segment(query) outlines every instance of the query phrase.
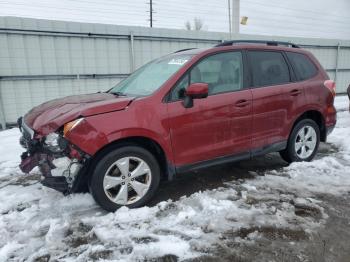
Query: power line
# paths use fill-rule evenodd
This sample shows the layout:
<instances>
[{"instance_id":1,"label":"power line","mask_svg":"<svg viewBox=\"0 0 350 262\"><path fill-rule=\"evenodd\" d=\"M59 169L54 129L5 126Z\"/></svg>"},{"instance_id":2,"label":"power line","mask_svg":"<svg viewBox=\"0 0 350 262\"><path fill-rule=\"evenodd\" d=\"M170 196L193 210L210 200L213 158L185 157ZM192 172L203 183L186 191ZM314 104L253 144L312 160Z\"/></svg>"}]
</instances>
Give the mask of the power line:
<instances>
[{"instance_id":1,"label":"power line","mask_svg":"<svg viewBox=\"0 0 350 262\"><path fill-rule=\"evenodd\" d=\"M28 6L28 4L22 3L11 3L7 2L4 4L19 6L24 6L26 7L26 11L28 11L28 9L45 9L46 11L54 11L56 14L56 10L66 10L65 14L69 13L74 14L76 13L73 11L78 11L84 13L95 13L96 15L96 11L100 10L104 14L108 14L108 13L115 16L116 12L110 9L93 8L95 9L93 10L86 10L79 8L57 7L57 6L53 8L53 7L49 5L45 5L33 6L34 5ZM122 14L137 15L141 14L139 13L141 12L136 12L132 10L127 10L129 11L122 11ZM0 4L5 2L0 2ZM53 9L51 10L50 10L51 7ZM48 10L46 9L48 8L50 9Z\"/></svg>"},{"instance_id":2,"label":"power line","mask_svg":"<svg viewBox=\"0 0 350 262\"><path fill-rule=\"evenodd\" d=\"M256 2L251 0L245 0L245 2L249 2L255 4L272 6L273 7L290 10L297 11L298 13L302 12L310 14L311 13L318 15L330 16L329 15L329 10L325 9L321 11L313 8L311 10L309 9L305 10L307 9L294 8L289 6L288 7L280 5L277 5L274 3L269 2L267 3ZM336 17L347 19L350 19L348 16L342 16L338 14L337 13Z\"/></svg>"},{"instance_id":3,"label":"power line","mask_svg":"<svg viewBox=\"0 0 350 262\"><path fill-rule=\"evenodd\" d=\"M260 14L262 12L272 14L275 16L281 16L295 18L300 18L313 21L317 20L320 21L316 23L322 22L320 23L326 23L329 21L331 21L338 24L342 26L347 26L344 24L345 23L338 20L332 20L327 18L327 20L317 17L304 16L288 14L282 14L277 12L273 12L266 10L262 10L264 11L259 11ZM173 14L176 9L176 11L180 11L183 13L188 13L188 9L181 8L179 9L174 8L170 9L162 9L162 13L164 14L165 13ZM205 10L207 11L201 10L196 10L195 13L197 14L201 14L205 15L212 12L212 10ZM224 12L222 13L226 13L226 9L223 9ZM268 17L268 19L271 19L271 17ZM265 19L266 21L266 17L264 17ZM194 12L189 11L192 13Z\"/></svg>"},{"instance_id":4,"label":"power line","mask_svg":"<svg viewBox=\"0 0 350 262\"><path fill-rule=\"evenodd\" d=\"M297 11L298 13L298 14L307 12L308 14L313 13L317 15L318 15L318 17L314 17L299 15L294 16L297 17L299 17L307 19L312 19L321 20L325 19L321 17L319 18L319 15L327 16L327 20L330 20L327 13L325 12L319 12L311 10L307 10L295 8L287 7L279 5L277 5L269 3L265 3L257 2L249 0L245 0L245 2L250 3L256 5L265 6L269 6L280 9L286 10ZM350 17L337 15L337 17L344 19L350 19ZM338 22L340 21L338 20L332 20ZM273 12L269 12L270 13L276 14ZM264 10L264 12L268 12L268 11Z\"/></svg>"},{"instance_id":5,"label":"power line","mask_svg":"<svg viewBox=\"0 0 350 262\"><path fill-rule=\"evenodd\" d=\"M15 0L13 2L0 0L1 9L0 13L6 15L10 14L15 16L22 15L27 17L76 21L95 23L102 22L115 24L144 25L141 19L149 21L150 28L154 26L154 9L153 11L154 0L149 0L146 7L149 7L149 19L146 18L145 12L146 6L140 2L138 5L135 1L126 2L122 5L117 3L112 0L96 1L92 0L61 0L58 5L50 5L50 2L42 3L39 1L32 0L30 5L28 2ZM346 24L348 17L342 19L344 23L338 19L340 16L328 17L326 13L276 5L275 2L261 3L250 0L241 1L246 4L245 8L254 3L250 8L255 12L250 17L251 22L248 27L243 27L253 32L259 29L267 32L280 31L286 29L288 33L295 35L297 32L314 35L329 34L339 33L339 35L349 34L349 29ZM191 16L209 17L208 26L218 31L228 31L227 23L229 19L227 16L227 3L223 1L202 4L195 7L192 1L185 6L180 6L173 2L157 2L157 22L157 27L163 27L182 28L183 25L181 20L186 19ZM134 19L122 19L126 16L130 16ZM266 8L257 7L256 5L267 6ZM305 15L311 13L320 15ZM215 13L215 17L209 15ZM3 9L9 9L7 12Z\"/></svg>"},{"instance_id":6,"label":"power line","mask_svg":"<svg viewBox=\"0 0 350 262\"><path fill-rule=\"evenodd\" d=\"M335 26L331 24L327 23L327 21L318 21L317 23L313 23L300 21L289 21L284 19L284 20L276 18L269 17L269 21L266 21L266 16L254 16L250 18L252 19L251 20L255 18L256 19L258 23L269 23L267 26L276 27L274 23L270 23L272 21L272 22L276 21L279 25L283 24L283 22L295 25L308 26L315 28L325 27L328 28L336 30L339 29L343 29L346 30L342 32L346 32L347 26L343 24L338 24L340 25ZM162 14L158 15L158 18L160 22L163 18L167 20L168 21L172 18L177 19L180 17L176 16L172 16L170 13L168 16L167 12L162 12ZM226 23L228 21L225 19L217 19L213 20L213 18L211 21ZM275 15L280 16L287 17L282 14L277 14Z\"/></svg>"},{"instance_id":7,"label":"power line","mask_svg":"<svg viewBox=\"0 0 350 262\"><path fill-rule=\"evenodd\" d=\"M283 26L284 23L288 23L290 25L292 22L294 26L295 25L299 25L304 27L307 26L318 28L323 27L321 28L328 27L331 29L334 29L335 27L334 25L327 23L327 21L320 22L314 23L309 23L301 21L289 21L284 19L274 18L269 17L269 21L266 21L265 18L267 17L263 16L258 16L260 15L256 16L250 17L250 20L253 20L255 18L259 24L264 23L269 23L270 26L274 26L274 23L270 23L270 21L274 21L278 22L278 24ZM339 28L344 29L348 29L350 32L349 27L343 24L341 25L337 25L336 28L339 29ZM275 14L278 16L283 16L284 18L286 17L282 14Z\"/></svg>"},{"instance_id":8,"label":"power line","mask_svg":"<svg viewBox=\"0 0 350 262\"><path fill-rule=\"evenodd\" d=\"M78 20L90 21L91 20L80 17L77 19L76 17L72 17L76 15L76 11L87 14L89 13L94 14L91 18L103 18L104 21L109 17L114 18L110 20L115 20L116 16L116 12L110 9L99 8L95 7L94 10L79 9L78 7L74 8L63 7L61 6L57 7L56 5L55 10L65 10L62 12L58 12L58 15L63 14L71 14L69 19L77 21ZM48 12L44 12L39 15L39 17L48 17L51 10L52 6L47 5L33 6L34 5L29 6L24 3L13 3L5 2L10 5L25 6L27 12L29 8L35 11L35 9L43 9L41 10L49 9ZM118 13L129 15L139 15L142 13L134 11L131 7L127 12L123 11ZM168 20L170 18L179 19L179 16L169 15L166 14L164 17ZM213 19L210 21L223 22L223 19ZM18 16L18 10L12 15ZM194 13L186 11L188 15ZM30 17L34 17L31 14ZM153 17L153 22L155 21ZM126 22L122 24L127 24Z\"/></svg>"}]
</instances>

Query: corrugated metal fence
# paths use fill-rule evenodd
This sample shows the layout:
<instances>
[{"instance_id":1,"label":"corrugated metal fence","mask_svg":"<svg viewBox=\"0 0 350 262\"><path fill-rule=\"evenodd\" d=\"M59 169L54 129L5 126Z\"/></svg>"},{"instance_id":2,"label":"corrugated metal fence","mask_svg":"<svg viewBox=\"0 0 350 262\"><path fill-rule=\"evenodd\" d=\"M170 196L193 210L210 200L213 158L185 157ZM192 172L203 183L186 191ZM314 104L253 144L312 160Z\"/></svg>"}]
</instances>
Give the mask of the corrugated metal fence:
<instances>
[{"instance_id":1,"label":"corrugated metal fence","mask_svg":"<svg viewBox=\"0 0 350 262\"><path fill-rule=\"evenodd\" d=\"M18 116L22 115L32 107L50 99L69 95L86 93L106 90L143 64L162 55L184 48L195 47L208 47L229 38L229 34L212 32L197 32L191 31L122 26L55 21L8 17L0 17L0 120L2 125L15 122ZM300 45L314 53L328 72L331 78L337 81L338 92L343 93L350 82L350 41L323 39L314 39L274 37L247 35L235 35L233 39L262 39L290 41Z\"/></svg>"}]
</instances>

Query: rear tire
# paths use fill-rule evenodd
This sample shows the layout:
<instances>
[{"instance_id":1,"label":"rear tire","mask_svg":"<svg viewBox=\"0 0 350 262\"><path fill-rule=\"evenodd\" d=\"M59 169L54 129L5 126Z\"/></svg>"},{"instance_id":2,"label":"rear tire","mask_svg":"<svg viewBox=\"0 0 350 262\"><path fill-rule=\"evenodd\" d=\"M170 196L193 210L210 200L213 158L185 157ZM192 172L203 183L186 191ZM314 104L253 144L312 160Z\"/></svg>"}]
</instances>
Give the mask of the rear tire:
<instances>
[{"instance_id":1,"label":"rear tire","mask_svg":"<svg viewBox=\"0 0 350 262\"><path fill-rule=\"evenodd\" d=\"M304 119L297 123L293 129L289 137L287 147L285 150L279 152L282 159L289 163L294 162L307 161L307 162L312 160L316 154L319 146L320 140L320 131L319 127L316 122L310 119Z\"/></svg>"},{"instance_id":2,"label":"rear tire","mask_svg":"<svg viewBox=\"0 0 350 262\"><path fill-rule=\"evenodd\" d=\"M90 182L89 189L96 202L105 210L113 212L122 206L126 206L130 208L135 208L145 205L154 195L159 185L160 177L160 170L158 162L150 152L140 147L134 146L125 146L109 152L101 158L93 171Z\"/></svg>"}]
</instances>

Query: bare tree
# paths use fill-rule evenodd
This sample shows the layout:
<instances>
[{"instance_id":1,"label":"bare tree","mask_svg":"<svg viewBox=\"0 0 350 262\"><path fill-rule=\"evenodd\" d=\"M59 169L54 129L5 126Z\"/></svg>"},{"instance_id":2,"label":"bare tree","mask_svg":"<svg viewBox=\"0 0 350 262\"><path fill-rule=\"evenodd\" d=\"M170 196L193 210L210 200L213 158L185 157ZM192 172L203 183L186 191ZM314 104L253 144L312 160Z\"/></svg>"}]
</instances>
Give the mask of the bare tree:
<instances>
[{"instance_id":1,"label":"bare tree","mask_svg":"<svg viewBox=\"0 0 350 262\"><path fill-rule=\"evenodd\" d=\"M186 29L190 31L192 28L191 29L191 25L190 21L186 21L185 26Z\"/></svg>"},{"instance_id":2,"label":"bare tree","mask_svg":"<svg viewBox=\"0 0 350 262\"><path fill-rule=\"evenodd\" d=\"M199 18L194 18L194 30L199 31L203 28L203 23L201 19Z\"/></svg>"},{"instance_id":3,"label":"bare tree","mask_svg":"<svg viewBox=\"0 0 350 262\"><path fill-rule=\"evenodd\" d=\"M195 17L193 21L193 27L190 21L186 21L185 26L186 29L188 30L192 30L199 31L203 29L203 25L204 25L201 19L196 17Z\"/></svg>"}]
</instances>

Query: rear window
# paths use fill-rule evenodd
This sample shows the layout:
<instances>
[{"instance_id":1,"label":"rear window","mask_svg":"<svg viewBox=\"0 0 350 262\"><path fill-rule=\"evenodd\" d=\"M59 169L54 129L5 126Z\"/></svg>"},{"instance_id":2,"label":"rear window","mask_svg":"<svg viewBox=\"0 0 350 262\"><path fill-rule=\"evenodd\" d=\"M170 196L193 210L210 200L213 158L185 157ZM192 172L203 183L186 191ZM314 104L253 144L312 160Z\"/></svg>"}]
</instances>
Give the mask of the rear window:
<instances>
[{"instance_id":1,"label":"rear window","mask_svg":"<svg viewBox=\"0 0 350 262\"><path fill-rule=\"evenodd\" d=\"M290 78L289 69L287 64L281 52L263 51L249 51L248 53L253 76L253 85L256 87L277 85L286 83L290 82Z\"/></svg>"},{"instance_id":2,"label":"rear window","mask_svg":"<svg viewBox=\"0 0 350 262\"><path fill-rule=\"evenodd\" d=\"M288 58L292 64L293 67L296 72L299 81L300 80L304 80L309 79L316 75L317 73L317 69L316 67L310 60L307 56L303 54L290 52L286 52Z\"/></svg>"}]
</instances>

